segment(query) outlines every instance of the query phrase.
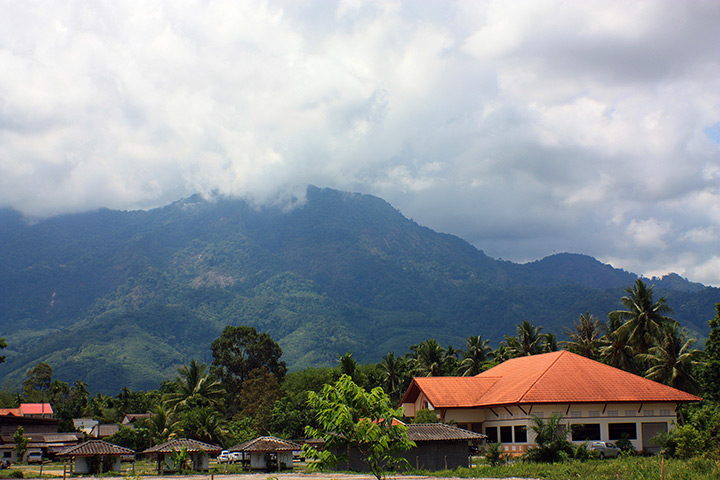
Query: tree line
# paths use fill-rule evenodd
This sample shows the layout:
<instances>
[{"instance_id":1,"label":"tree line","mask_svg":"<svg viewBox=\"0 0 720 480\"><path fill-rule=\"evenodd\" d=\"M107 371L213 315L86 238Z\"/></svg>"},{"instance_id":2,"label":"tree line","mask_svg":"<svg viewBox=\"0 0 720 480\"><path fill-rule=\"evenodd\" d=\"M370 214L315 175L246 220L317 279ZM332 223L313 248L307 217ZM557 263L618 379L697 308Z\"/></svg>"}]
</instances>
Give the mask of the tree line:
<instances>
[{"instance_id":1,"label":"tree line","mask_svg":"<svg viewBox=\"0 0 720 480\"><path fill-rule=\"evenodd\" d=\"M138 421L133 429L123 428L108 440L139 451L174 437L188 437L229 447L260 435L270 434L291 439L303 438L306 426L317 428L317 420L308 406L308 399L345 375L367 392L379 386L397 406L414 376L475 375L508 359L564 349L671 386L700 395L705 399L703 405L686 407L689 420L698 419L697 429L704 431L707 442L718 442L720 433L699 423L720 425L720 377L716 373L720 367L720 304L716 305L717 315L710 322L711 331L703 352L693 347L694 341L671 316L672 310L664 298L654 299L652 288L638 279L619 301L623 308L609 313L605 322L586 312L558 337L530 321L524 321L516 327L516 335L508 335L493 349L481 335L467 337L464 349L442 346L432 338L410 347L404 355L389 353L376 363L358 363L350 352L339 357L336 366L288 372L279 345L267 334L248 326L227 326L211 346L213 359L210 366L194 360L178 369L177 377L150 391L134 391L125 387L116 395L90 394L85 383L78 381L71 385L54 378L51 366L43 362L29 370L21 392L1 391L0 403L4 407L15 407L21 402L51 402L62 431L74 431L72 418L93 418L103 423L119 423L127 413L151 413L150 418ZM425 421L434 416L421 416L416 420Z\"/></svg>"}]
</instances>

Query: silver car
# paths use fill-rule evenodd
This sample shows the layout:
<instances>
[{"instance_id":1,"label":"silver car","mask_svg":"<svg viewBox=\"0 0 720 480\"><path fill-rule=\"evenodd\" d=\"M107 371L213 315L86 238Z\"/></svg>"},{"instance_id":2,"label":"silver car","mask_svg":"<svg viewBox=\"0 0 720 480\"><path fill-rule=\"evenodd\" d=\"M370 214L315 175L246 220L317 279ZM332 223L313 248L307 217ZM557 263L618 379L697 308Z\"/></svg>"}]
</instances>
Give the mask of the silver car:
<instances>
[{"instance_id":1,"label":"silver car","mask_svg":"<svg viewBox=\"0 0 720 480\"><path fill-rule=\"evenodd\" d=\"M614 458L618 456L620 450L617 446L612 443L608 442L595 441L590 443L587 448L591 450L595 451L599 453L600 458Z\"/></svg>"}]
</instances>

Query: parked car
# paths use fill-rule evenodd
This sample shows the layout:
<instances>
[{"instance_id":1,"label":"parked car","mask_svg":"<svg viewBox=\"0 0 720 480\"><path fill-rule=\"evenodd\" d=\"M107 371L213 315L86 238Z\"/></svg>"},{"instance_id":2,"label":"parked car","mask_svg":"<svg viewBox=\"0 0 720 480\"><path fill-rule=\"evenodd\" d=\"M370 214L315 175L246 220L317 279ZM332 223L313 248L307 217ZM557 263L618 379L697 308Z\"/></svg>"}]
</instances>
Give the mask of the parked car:
<instances>
[{"instance_id":1,"label":"parked car","mask_svg":"<svg viewBox=\"0 0 720 480\"><path fill-rule=\"evenodd\" d=\"M229 463L233 464L237 462L242 462L242 454L238 452L232 452L225 450L218 455L217 460L218 463Z\"/></svg>"},{"instance_id":2,"label":"parked car","mask_svg":"<svg viewBox=\"0 0 720 480\"><path fill-rule=\"evenodd\" d=\"M587 448L590 450L598 452L600 458L614 458L618 456L620 450L615 444L608 442L602 442L596 441L589 444Z\"/></svg>"},{"instance_id":3,"label":"parked car","mask_svg":"<svg viewBox=\"0 0 720 480\"><path fill-rule=\"evenodd\" d=\"M27 463L42 463L43 459L42 452L36 451L32 451L34 452L29 452L27 455Z\"/></svg>"}]
</instances>

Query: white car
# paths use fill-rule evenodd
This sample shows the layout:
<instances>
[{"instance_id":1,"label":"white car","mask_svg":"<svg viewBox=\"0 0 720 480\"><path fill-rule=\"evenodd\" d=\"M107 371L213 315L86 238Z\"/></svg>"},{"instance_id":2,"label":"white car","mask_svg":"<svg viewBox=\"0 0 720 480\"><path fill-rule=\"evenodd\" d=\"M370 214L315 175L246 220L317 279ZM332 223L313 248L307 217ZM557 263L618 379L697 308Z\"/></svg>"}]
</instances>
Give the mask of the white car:
<instances>
[{"instance_id":1,"label":"white car","mask_svg":"<svg viewBox=\"0 0 720 480\"><path fill-rule=\"evenodd\" d=\"M32 451L34 452L29 452L27 455L27 462L28 464L33 463L43 463L43 459L42 452L36 451Z\"/></svg>"},{"instance_id":2,"label":"white car","mask_svg":"<svg viewBox=\"0 0 720 480\"><path fill-rule=\"evenodd\" d=\"M596 441L590 443L587 448L591 450L595 451L599 453L600 458L613 458L618 456L620 450L617 446L612 443L608 442L602 442Z\"/></svg>"},{"instance_id":3,"label":"white car","mask_svg":"<svg viewBox=\"0 0 720 480\"><path fill-rule=\"evenodd\" d=\"M224 450L218 455L217 459L217 463L233 463L233 459L231 454L228 450Z\"/></svg>"}]
</instances>

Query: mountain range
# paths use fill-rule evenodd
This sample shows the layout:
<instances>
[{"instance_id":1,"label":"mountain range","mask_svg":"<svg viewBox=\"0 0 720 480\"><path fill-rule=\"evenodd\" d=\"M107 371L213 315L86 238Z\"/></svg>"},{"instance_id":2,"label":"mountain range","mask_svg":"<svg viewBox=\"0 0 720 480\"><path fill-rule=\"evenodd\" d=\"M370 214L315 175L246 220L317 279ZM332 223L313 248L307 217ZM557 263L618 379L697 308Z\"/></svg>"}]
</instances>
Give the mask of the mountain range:
<instances>
[{"instance_id":1,"label":"mountain range","mask_svg":"<svg viewBox=\"0 0 720 480\"><path fill-rule=\"evenodd\" d=\"M98 211L53 217L32 223L14 210L0 210L0 334L7 339L7 361L0 368L4 388L18 388L27 370L42 360L53 367L56 378L67 381L84 380L91 391L113 393L124 386L146 390L175 375L177 367L194 358L211 361L209 345L227 325L250 325L269 333L281 346L290 369L335 364L338 356L351 351L359 362L377 361L388 352L406 353L409 346L430 338L463 349L466 337L479 334L497 344L505 334L514 334L516 324L526 319L563 339L562 331L587 310L601 318L620 307L619 299L638 276L580 254L561 253L525 265L494 259L456 236L435 232L408 219L381 198L309 186L305 202L292 208L256 207L240 199L190 197L161 208L144 211ZM706 334L720 291L672 274L650 280L656 296L665 296L680 323L699 338Z\"/></svg>"}]
</instances>

